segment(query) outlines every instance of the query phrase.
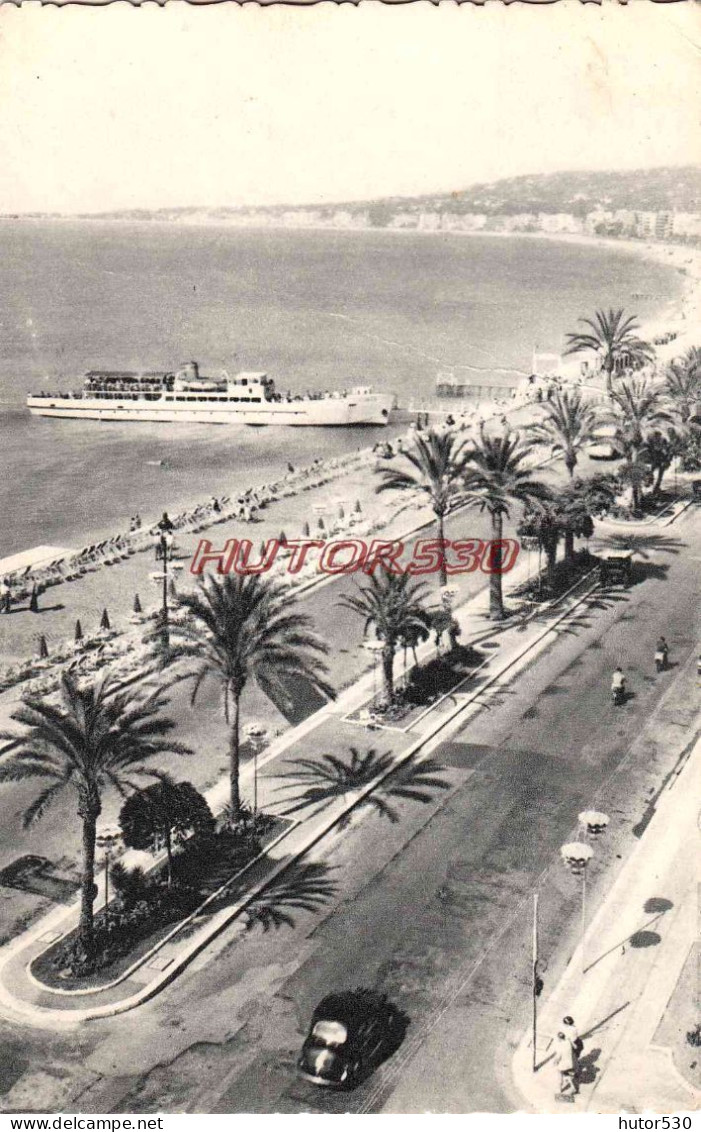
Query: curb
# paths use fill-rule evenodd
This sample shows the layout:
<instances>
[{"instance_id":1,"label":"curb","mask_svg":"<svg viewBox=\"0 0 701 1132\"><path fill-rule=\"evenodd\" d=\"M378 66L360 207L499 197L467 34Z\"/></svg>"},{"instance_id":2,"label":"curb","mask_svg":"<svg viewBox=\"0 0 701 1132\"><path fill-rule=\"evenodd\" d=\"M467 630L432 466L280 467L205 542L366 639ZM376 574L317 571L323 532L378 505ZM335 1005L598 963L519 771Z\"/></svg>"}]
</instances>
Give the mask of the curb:
<instances>
[{"instance_id":1,"label":"curb","mask_svg":"<svg viewBox=\"0 0 701 1132\"><path fill-rule=\"evenodd\" d=\"M620 899L635 872L639 857L649 849L652 840L669 821L673 827L677 797L675 791L682 776L701 747L697 717L697 730L694 738L678 755L681 765L667 784L644 834L638 839L618 871L588 925L584 939L579 939L547 1001L559 1001L576 971L580 981L582 947L586 953L593 939L599 936L610 904ZM539 1091L529 1087L543 1079L537 1075L551 1059L553 1053L541 1052L536 1073L532 1067L532 1031L530 1025L519 1040L511 1060L511 1077L515 1086L530 1108L541 1112ZM693 1087L676 1072L676 1076L691 1096L697 1095ZM600 977L602 981L610 979L611 975L602 969ZM605 1066L596 1082L606 1074ZM541 1013L545 1012L547 1007L541 1007ZM592 969L586 967L584 975ZM592 990L593 978L588 989ZM587 1033L583 1027L583 1037Z\"/></svg>"},{"instance_id":2,"label":"curb","mask_svg":"<svg viewBox=\"0 0 701 1132\"><path fill-rule=\"evenodd\" d=\"M430 733L420 737L397 757L391 766L365 787L354 799L344 804L337 813L325 819L313 830L300 848L237 901L203 938L193 940L161 975L130 997L120 1002L90 1009L67 1012L39 1006L30 1006L13 997L11 1001L13 1010L34 1021L51 1018L55 1021L61 1018L63 1024L71 1024L123 1013L150 999L166 986L270 885L317 844L389 777L396 773L425 746L436 743L443 732L459 717L471 708L479 697L541 644L544 639L597 587L593 586L577 598L530 642L509 660L468 698L455 705ZM33 982L45 992L58 994L67 997L101 993L122 982L178 934L185 924L199 913L197 909L187 920L180 922L170 934L117 979L100 987L70 991L53 988L36 980L25 965L25 970ZM0 971L22 950L17 946L0 966ZM9 1005L6 989L0 982L0 1000ZM290 835L299 825L283 833L278 841ZM54 939L45 950L56 944ZM214 899L214 893L205 903Z\"/></svg>"}]
</instances>

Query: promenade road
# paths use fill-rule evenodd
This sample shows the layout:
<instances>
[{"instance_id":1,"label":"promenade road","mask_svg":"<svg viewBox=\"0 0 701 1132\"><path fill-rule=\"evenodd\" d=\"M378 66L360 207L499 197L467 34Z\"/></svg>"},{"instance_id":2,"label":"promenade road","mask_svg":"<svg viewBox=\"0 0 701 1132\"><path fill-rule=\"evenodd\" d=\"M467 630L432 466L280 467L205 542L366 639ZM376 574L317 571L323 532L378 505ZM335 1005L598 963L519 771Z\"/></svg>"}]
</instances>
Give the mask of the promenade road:
<instances>
[{"instance_id":1,"label":"promenade road","mask_svg":"<svg viewBox=\"0 0 701 1132\"><path fill-rule=\"evenodd\" d=\"M593 597L562 629L558 641L517 681L492 693L461 735L434 751L451 786L425 803L396 799L396 825L372 812L323 849L324 859L337 870L338 893L321 914L294 912L294 926L266 933L231 928L209 947L170 989L134 1012L59 1036L1 1025L8 1060L3 1077L5 1108L17 1110L285 1112L364 1111L508 1111L521 1105L510 1081L511 1055L530 1013L530 902L536 884L541 892L541 952L547 961L546 980L554 979L576 944L580 891L558 861L558 847L574 833L578 810L597 804L612 815L611 831L592 865L590 893L593 908L644 828L650 805L690 734L695 714L698 578L701 538L696 515L691 511L664 534L651 533L638 581L629 591ZM297 1081L293 1064L315 1002L330 989L359 984L379 985L411 1019L403 1046L385 1066L349 1097L329 1094ZM607 696L610 671L620 661L628 674L633 697L623 709L614 709ZM661 630L670 642L672 670L654 674L654 641ZM367 733L363 747L381 746L381 735Z\"/></svg>"}]
</instances>

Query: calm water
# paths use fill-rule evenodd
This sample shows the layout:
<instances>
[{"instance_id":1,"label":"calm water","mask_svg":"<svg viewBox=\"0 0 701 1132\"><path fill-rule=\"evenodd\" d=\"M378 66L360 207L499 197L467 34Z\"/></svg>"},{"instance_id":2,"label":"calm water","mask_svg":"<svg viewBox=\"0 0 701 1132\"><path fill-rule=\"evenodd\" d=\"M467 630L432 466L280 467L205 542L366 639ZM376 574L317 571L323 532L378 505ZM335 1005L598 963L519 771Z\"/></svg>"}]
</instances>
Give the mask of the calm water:
<instances>
[{"instance_id":1,"label":"calm water","mask_svg":"<svg viewBox=\"0 0 701 1132\"><path fill-rule=\"evenodd\" d=\"M431 397L437 370L450 368L483 377L502 369L528 369L534 343L542 351L560 352L565 332L597 306L626 306L645 318L662 310L680 292L681 278L672 271L619 253L534 240L374 232L296 232L89 223L17 223L0 221L0 259L3 287L0 308L0 434L4 463L0 557L42 542L80 546L92 536L124 526L124 518L138 510L145 517L279 474L290 460L295 464L370 443L375 431L254 429L141 423L105 424L30 418L22 406L28 390L78 387L87 368L173 368L185 359L198 358L205 372L217 368L266 370L284 390L339 388L364 383L399 393L401 401ZM643 292L658 298L632 304L632 292ZM167 468L149 466L147 460L168 460Z\"/></svg>"}]
</instances>

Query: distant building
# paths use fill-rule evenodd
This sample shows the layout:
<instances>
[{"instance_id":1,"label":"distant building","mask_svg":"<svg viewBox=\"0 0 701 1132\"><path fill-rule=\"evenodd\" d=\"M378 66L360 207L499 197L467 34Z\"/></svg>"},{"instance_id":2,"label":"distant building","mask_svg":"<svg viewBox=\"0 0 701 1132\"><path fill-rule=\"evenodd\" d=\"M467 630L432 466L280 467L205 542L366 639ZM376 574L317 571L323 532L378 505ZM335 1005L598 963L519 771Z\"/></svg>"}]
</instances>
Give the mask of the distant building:
<instances>
[{"instance_id":1,"label":"distant building","mask_svg":"<svg viewBox=\"0 0 701 1132\"><path fill-rule=\"evenodd\" d=\"M418 223L417 227L421 230L429 230L434 231L440 229L441 217L438 212L420 212L418 215Z\"/></svg>"},{"instance_id":2,"label":"distant building","mask_svg":"<svg viewBox=\"0 0 701 1132\"><path fill-rule=\"evenodd\" d=\"M584 232L585 229L584 220L569 213L540 213L538 217L539 229L544 232L551 233L579 234Z\"/></svg>"},{"instance_id":3,"label":"distant building","mask_svg":"<svg viewBox=\"0 0 701 1132\"><path fill-rule=\"evenodd\" d=\"M673 228L672 217L670 213L661 211L657 213L654 232L656 238L662 240L668 239L672 234Z\"/></svg>"},{"instance_id":4,"label":"distant building","mask_svg":"<svg viewBox=\"0 0 701 1132\"><path fill-rule=\"evenodd\" d=\"M672 234L677 237L688 238L697 238L701 237L701 214L697 213L676 213L672 215Z\"/></svg>"}]
</instances>

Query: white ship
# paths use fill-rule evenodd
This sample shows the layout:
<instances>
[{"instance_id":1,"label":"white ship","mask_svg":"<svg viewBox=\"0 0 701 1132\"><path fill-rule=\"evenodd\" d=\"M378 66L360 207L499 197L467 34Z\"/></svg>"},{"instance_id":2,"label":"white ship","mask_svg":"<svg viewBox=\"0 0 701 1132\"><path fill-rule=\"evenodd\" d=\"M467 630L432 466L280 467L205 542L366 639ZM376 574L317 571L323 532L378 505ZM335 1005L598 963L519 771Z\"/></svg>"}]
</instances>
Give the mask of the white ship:
<instances>
[{"instance_id":1,"label":"white ship","mask_svg":"<svg viewBox=\"0 0 701 1132\"><path fill-rule=\"evenodd\" d=\"M274 381L264 373L244 372L232 377L225 373L219 378L200 376L197 362L189 362L175 373L155 372L89 371L85 376L83 390L75 392L41 392L27 396L27 406L33 415L111 421L140 420L146 421L226 424L308 426L334 427L334 426L385 425L396 400L391 394L375 394L370 387L359 387L349 391L301 396L276 391Z\"/></svg>"}]
</instances>

